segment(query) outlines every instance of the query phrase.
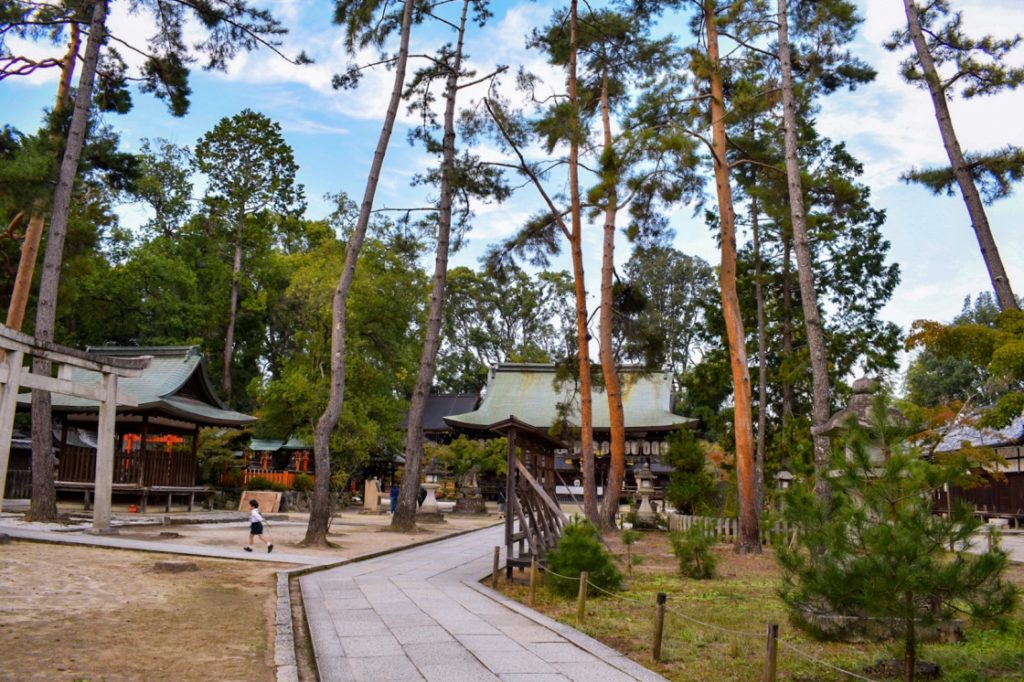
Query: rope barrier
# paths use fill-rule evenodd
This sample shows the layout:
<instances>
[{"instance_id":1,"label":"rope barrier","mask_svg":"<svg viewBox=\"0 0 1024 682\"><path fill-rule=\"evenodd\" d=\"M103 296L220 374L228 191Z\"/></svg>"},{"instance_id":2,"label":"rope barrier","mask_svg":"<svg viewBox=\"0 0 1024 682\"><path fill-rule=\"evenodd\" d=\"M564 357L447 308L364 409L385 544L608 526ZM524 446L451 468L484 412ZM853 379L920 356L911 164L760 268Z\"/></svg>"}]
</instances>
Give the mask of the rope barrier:
<instances>
[{"instance_id":1,"label":"rope barrier","mask_svg":"<svg viewBox=\"0 0 1024 682\"><path fill-rule=\"evenodd\" d=\"M863 680L866 682L875 682L875 680L841 668L831 664L816 657L802 651L792 644L783 640L779 640L780 644L800 657L856 679Z\"/></svg>"},{"instance_id":2,"label":"rope barrier","mask_svg":"<svg viewBox=\"0 0 1024 682\"><path fill-rule=\"evenodd\" d=\"M680 611L674 608L666 607L667 611L696 624L731 635L739 637L750 638L760 640L763 636L759 633L750 633L734 630L713 624L704 622Z\"/></svg>"},{"instance_id":3,"label":"rope barrier","mask_svg":"<svg viewBox=\"0 0 1024 682\"><path fill-rule=\"evenodd\" d=\"M675 608L666 606L667 611L679 617L696 625L721 632L736 637L754 639L760 641L763 636L759 633L752 633L735 630L714 624L702 621ZM793 644L780 639L779 643L788 650L807 660L852 678L869 682L875 682L875 680L836 666L801 650ZM649 604L643 600L624 596L610 591L591 582L588 586L606 595L622 601L645 607ZM547 573L559 578L572 581L580 581L580 576L566 576L551 570L544 564L538 561L537 565Z\"/></svg>"}]
</instances>

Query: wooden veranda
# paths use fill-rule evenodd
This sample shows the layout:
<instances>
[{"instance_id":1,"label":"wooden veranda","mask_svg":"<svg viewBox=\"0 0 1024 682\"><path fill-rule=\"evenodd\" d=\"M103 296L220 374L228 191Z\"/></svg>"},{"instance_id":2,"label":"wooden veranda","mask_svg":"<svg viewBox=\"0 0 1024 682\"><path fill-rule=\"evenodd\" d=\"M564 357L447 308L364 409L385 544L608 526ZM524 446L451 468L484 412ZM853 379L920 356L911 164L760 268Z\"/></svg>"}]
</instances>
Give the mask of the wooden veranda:
<instances>
[{"instance_id":1,"label":"wooden veranda","mask_svg":"<svg viewBox=\"0 0 1024 682\"><path fill-rule=\"evenodd\" d=\"M208 378L200 350L194 346L166 346L162 347L102 347L89 350L106 359L117 359L139 355L147 356L148 364L139 375L123 380L122 387L134 397L134 403L119 410L115 426L112 493L135 496L144 512L151 494L165 500L164 509L169 511L174 497L185 498L190 511L197 495L209 495L213 490L197 482L199 431L205 427L244 427L255 421L254 417L231 410L220 400ZM82 492L87 509L94 489L91 471L95 470L97 451L89 442L75 442L70 436L72 430L87 434L96 431L98 416L95 402L68 396L54 396L51 410L61 424L57 478L54 485L58 490ZM78 371L74 377L83 384L96 379Z\"/></svg>"}]
</instances>

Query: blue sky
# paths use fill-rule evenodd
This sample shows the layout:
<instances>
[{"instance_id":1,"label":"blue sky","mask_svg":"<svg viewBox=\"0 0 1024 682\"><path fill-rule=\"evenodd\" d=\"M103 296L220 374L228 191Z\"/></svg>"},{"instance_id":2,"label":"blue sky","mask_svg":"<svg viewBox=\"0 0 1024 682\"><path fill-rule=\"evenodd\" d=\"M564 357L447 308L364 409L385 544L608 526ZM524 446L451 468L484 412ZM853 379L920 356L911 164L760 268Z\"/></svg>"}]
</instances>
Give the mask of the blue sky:
<instances>
[{"instance_id":1,"label":"blue sky","mask_svg":"<svg viewBox=\"0 0 1024 682\"><path fill-rule=\"evenodd\" d=\"M880 76L870 85L824 100L818 123L823 134L844 141L865 166L864 182L872 187L874 206L887 210L886 236L892 244L890 259L900 263L904 279L883 315L904 327L917 318L948 319L959 310L964 297L991 287L961 199L933 196L921 188L900 183L897 175L908 167L944 163L944 154L927 93L902 83L897 72L899 57L882 50L881 43L903 20L901 3L891 0L861 0L864 25L853 50L877 69ZM310 218L324 217L330 208L322 195L340 191L361 197L392 74L377 68L356 91L332 91L329 78L347 63L339 29L331 24L332 3L281 0L267 4L293 32L285 39L285 51L306 50L317 63L306 67L292 67L265 51L239 57L225 74L194 71L192 107L186 118L174 119L159 100L137 92L134 109L127 115L109 117L127 149L137 149L141 139L162 137L189 147L220 119L250 107L279 122L300 166L299 179L306 186ZM524 64L551 80L551 91L560 91L562 76L522 48L526 33L549 17L554 2L503 2L494 4L494 18L467 42L473 65L483 74L496 64ZM970 102L953 101L953 118L965 150L986 150L1009 144L1024 145L1024 91ZM430 191L409 187L409 179L429 162L405 141L410 119L404 113L392 141L375 206L406 206L425 201ZM511 233L541 203L529 186L503 206L479 206L469 245L453 262L472 265L486 244ZM34 130L54 94L54 74L0 82L4 121L24 130ZM988 209L1002 257L1018 294L1024 293L1024 229L1024 198L1019 194ZM987 31L1001 36L1024 25L1024 4L1018 0L961 0L967 27L974 36ZM718 262L713 240L701 220L693 220L689 208L672 215L679 249ZM150 32L144 17L128 15L125 2L114 2L111 26L115 32L144 35ZM593 228L584 247L589 266L589 289L596 301L595 281L599 260L599 228ZM448 38L440 29L414 33L412 52L427 52ZM125 224L138 223L141 212L134 206L121 208ZM665 28L677 34L687 34L681 21ZM619 245L620 262L628 258L628 245ZM497 151L483 147L484 158L493 158ZM36 44L25 48L41 51L52 48ZM1024 63L1024 48L1014 61Z\"/></svg>"}]
</instances>

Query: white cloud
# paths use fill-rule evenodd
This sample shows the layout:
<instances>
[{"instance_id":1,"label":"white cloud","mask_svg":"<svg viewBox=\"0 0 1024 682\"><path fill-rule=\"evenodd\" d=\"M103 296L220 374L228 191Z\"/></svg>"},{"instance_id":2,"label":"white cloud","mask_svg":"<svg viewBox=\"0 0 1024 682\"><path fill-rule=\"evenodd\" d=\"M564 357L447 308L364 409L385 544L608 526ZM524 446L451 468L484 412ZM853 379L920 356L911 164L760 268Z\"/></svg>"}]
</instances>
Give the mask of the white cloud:
<instances>
[{"instance_id":1,"label":"white cloud","mask_svg":"<svg viewBox=\"0 0 1024 682\"><path fill-rule=\"evenodd\" d=\"M333 126L308 119L302 118L288 118L282 124L282 130L289 132L305 134L347 135L350 133L349 129L341 126Z\"/></svg>"},{"instance_id":2,"label":"white cloud","mask_svg":"<svg viewBox=\"0 0 1024 682\"><path fill-rule=\"evenodd\" d=\"M893 31L906 23L901 4L887 0L868 0L865 5L862 35L853 51L878 71L876 80L852 93L838 94L823 100L819 124L821 131L836 140L846 140L855 154L865 164L865 180L877 190L898 183L899 174L913 167L948 163L938 130L930 97L927 91L907 83L899 76L899 64L908 52L891 53L881 46ZM973 100L953 99L950 103L951 115L964 150L988 150L1024 138L1024 121L1018 113L1024 108L1024 90ZM967 0L957 4L964 9L965 29L973 36L991 32L998 36L1007 36L1006 27L1024 25L1024 4L1015 2L982 2ZM1024 50L1014 56L1015 63L1024 60Z\"/></svg>"}]
</instances>

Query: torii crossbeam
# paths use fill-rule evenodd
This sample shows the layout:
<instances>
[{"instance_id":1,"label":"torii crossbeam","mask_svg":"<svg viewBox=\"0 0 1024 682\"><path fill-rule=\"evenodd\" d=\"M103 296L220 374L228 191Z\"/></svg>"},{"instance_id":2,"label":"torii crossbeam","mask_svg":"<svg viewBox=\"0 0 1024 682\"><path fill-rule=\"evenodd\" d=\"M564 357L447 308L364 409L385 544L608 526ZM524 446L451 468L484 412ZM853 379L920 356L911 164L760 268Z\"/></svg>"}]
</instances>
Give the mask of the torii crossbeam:
<instances>
[{"instance_id":1,"label":"torii crossbeam","mask_svg":"<svg viewBox=\"0 0 1024 682\"><path fill-rule=\"evenodd\" d=\"M4 495L18 393L22 388L35 389L97 401L99 406L93 530L104 531L110 529L116 413L116 405L137 406L135 397L118 389L118 377L138 377L149 364L150 357L124 358L107 357L53 344L0 325L0 351L3 355L0 371L0 504ZM29 357L41 358L58 365L57 377L34 375L24 361ZM96 383L73 382L70 378L72 367L89 370L98 374Z\"/></svg>"}]
</instances>

